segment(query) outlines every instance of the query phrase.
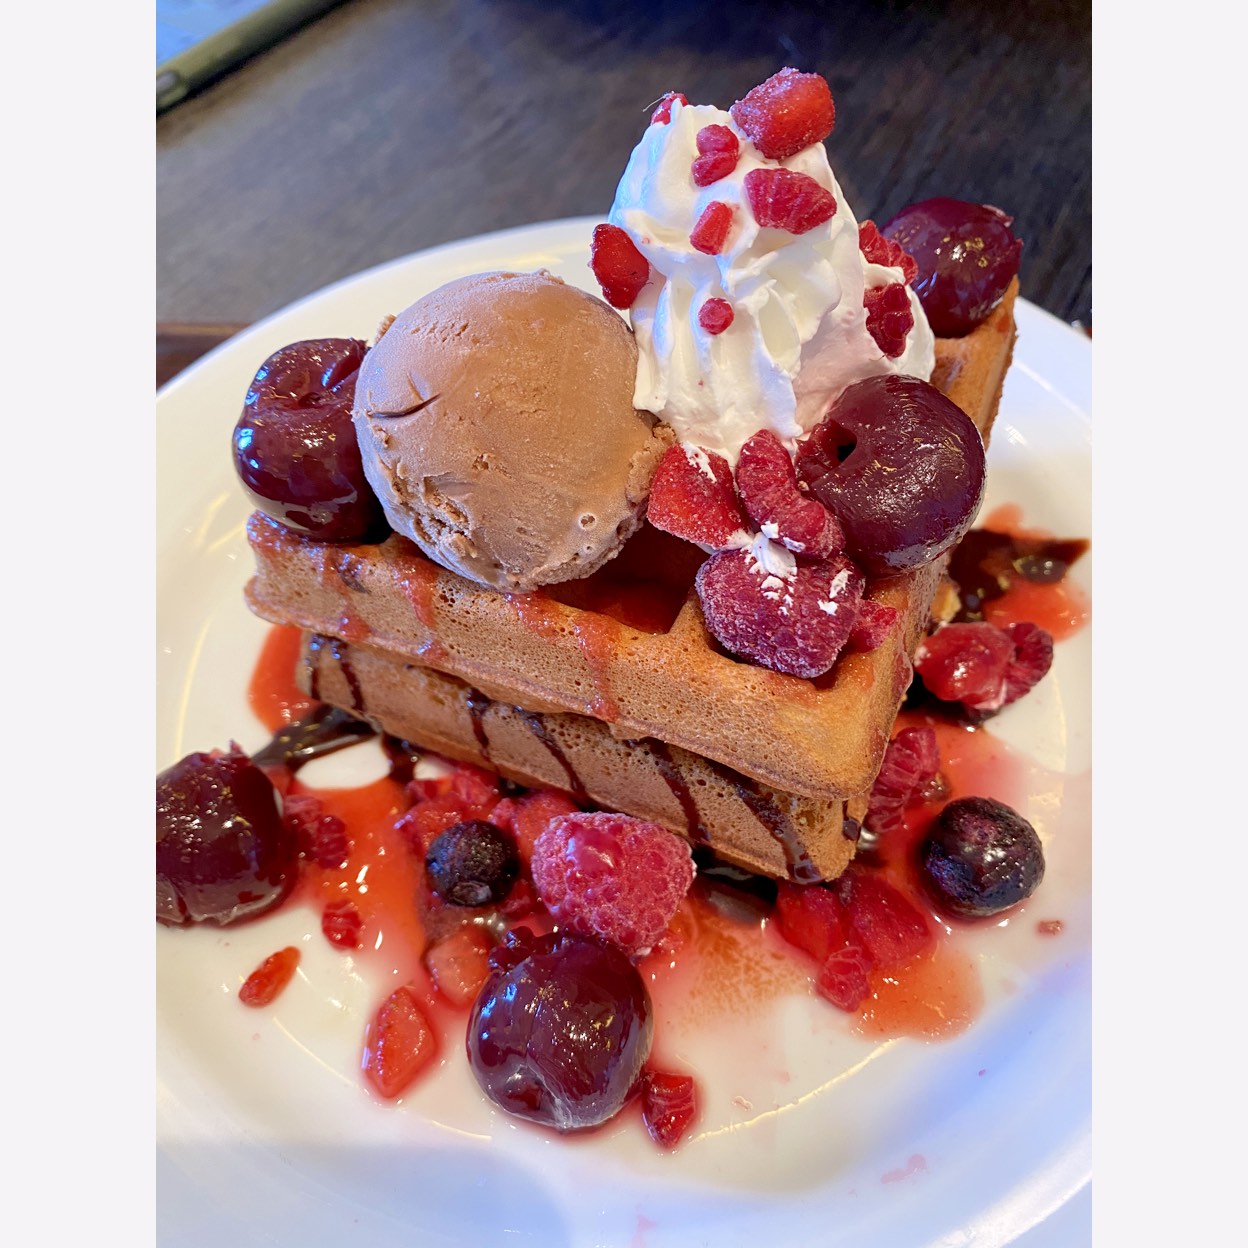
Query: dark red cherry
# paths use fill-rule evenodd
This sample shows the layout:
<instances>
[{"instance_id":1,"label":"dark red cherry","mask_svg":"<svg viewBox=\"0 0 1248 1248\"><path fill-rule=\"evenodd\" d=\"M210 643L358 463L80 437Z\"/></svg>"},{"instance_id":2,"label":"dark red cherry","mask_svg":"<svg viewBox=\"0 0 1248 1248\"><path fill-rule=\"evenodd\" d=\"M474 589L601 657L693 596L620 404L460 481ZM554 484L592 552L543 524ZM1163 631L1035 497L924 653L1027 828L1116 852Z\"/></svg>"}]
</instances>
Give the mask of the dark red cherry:
<instances>
[{"instance_id":1,"label":"dark red cherry","mask_svg":"<svg viewBox=\"0 0 1248 1248\"><path fill-rule=\"evenodd\" d=\"M847 388L824 418L799 445L795 459L798 478L841 522L850 556L867 572L884 575L923 565L949 549L969 530L983 498L986 459L980 435L966 413L933 386L914 377L890 375L866 379Z\"/></svg>"},{"instance_id":2,"label":"dark red cherry","mask_svg":"<svg viewBox=\"0 0 1248 1248\"><path fill-rule=\"evenodd\" d=\"M191 753L158 775L156 785L156 897L158 922L175 925L203 922L226 924L262 913L277 905L292 888L296 878L298 849L295 834L281 819L276 791L267 776L234 746L229 752Z\"/></svg>"},{"instance_id":3,"label":"dark red cherry","mask_svg":"<svg viewBox=\"0 0 1248 1248\"><path fill-rule=\"evenodd\" d=\"M636 1093L651 1046L653 1018L649 996L637 968L620 950L586 937L560 932L538 937L523 928L511 931L490 955L490 971L473 1008L467 1031L468 1058L476 1079L488 1097L509 1113L566 1132L597 1126L613 1117Z\"/></svg>"},{"instance_id":4,"label":"dark red cherry","mask_svg":"<svg viewBox=\"0 0 1248 1248\"><path fill-rule=\"evenodd\" d=\"M920 872L925 887L939 908L950 914L968 918L992 916L1030 897L1043 879L1045 864L1042 844L1032 825L1009 806L992 798L966 797L949 802L942 810L920 848Z\"/></svg>"},{"instance_id":5,"label":"dark red cherry","mask_svg":"<svg viewBox=\"0 0 1248 1248\"><path fill-rule=\"evenodd\" d=\"M365 478L351 414L357 375L367 346L356 339L322 339L297 342L275 352L262 365L250 387L232 439L235 469L256 506L285 526L319 541L356 541L382 537L387 531L381 506Z\"/></svg>"},{"instance_id":6,"label":"dark red cherry","mask_svg":"<svg viewBox=\"0 0 1248 1248\"><path fill-rule=\"evenodd\" d=\"M911 282L936 336L961 337L981 323L997 305L1019 269L1023 243L1010 229L1013 218L993 206L947 198L932 198L905 207L882 227L882 235L900 245L918 264L918 276Z\"/></svg>"}]
</instances>

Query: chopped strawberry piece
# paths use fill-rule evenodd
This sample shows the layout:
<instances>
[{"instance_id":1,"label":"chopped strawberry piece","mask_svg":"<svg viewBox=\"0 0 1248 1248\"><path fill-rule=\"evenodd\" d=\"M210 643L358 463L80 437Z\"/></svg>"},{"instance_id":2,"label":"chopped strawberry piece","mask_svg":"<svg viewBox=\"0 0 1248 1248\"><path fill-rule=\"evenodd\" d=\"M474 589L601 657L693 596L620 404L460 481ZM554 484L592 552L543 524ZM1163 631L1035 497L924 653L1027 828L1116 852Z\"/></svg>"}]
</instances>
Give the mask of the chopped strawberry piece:
<instances>
[{"instance_id":1,"label":"chopped strawberry piece","mask_svg":"<svg viewBox=\"0 0 1248 1248\"><path fill-rule=\"evenodd\" d=\"M413 779L407 783L405 791L410 802L415 803L449 792L451 787L451 775Z\"/></svg>"},{"instance_id":2,"label":"chopped strawberry piece","mask_svg":"<svg viewBox=\"0 0 1248 1248\"><path fill-rule=\"evenodd\" d=\"M835 197L809 175L782 168L761 168L752 170L745 175L744 184L753 215L760 226L784 229L794 234L802 234L831 219L837 209Z\"/></svg>"},{"instance_id":3,"label":"chopped strawberry piece","mask_svg":"<svg viewBox=\"0 0 1248 1248\"><path fill-rule=\"evenodd\" d=\"M711 201L702 212L690 236L690 243L697 251L710 255L716 255L722 251L732 224L733 213L730 205L721 201Z\"/></svg>"},{"instance_id":4,"label":"chopped strawberry piece","mask_svg":"<svg viewBox=\"0 0 1248 1248\"><path fill-rule=\"evenodd\" d=\"M868 219L859 224L859 247L865 258L871 263L883 266L902 269L905 283L910 284L918 274L917 261L904 250L900 244L883 236L874 222Z\"/></svg>"},{"instance_id":5,"label":"chopped strawberry piece","mask_svg":"<svg viewBox=\"0 0 1248 1248\"><path fill-rule=\"evenodd\" d=\"M534 846L530 869L539 897L562 927L612 943L631 957L648 951L662 936L695 877L689 843L659 824L620 814L579 812L552 818Z\"/></svg>"},{"instance_id":6,"label":"chopped strawberry piece","mask_svg":"<svg viewBox=\"0 0 1248 1248\"><path fill-rule=\"evenodd\" d=\"M815 563L798 564L784 548L761 539L749 548L714 553L698 570L695 584L708 630L730 653L780 672L812 679L829 670L849 637L862 595L864 579L860 570L842 555Z\"/></svg>"},{"instance_id":7,"label":"chopped strawberry piece","mask_svg":"<svg viewBox=\"0 0 1248 1248\"><path fill-rule=\"evenodd\" d=\"M573 800L564 793L551 789L538 789L519 797L512 819L512 830L522 862L527 870L531 862L534 844L552 818L577 812L579 808Z\"/></svg>"},{"instance_id":8,"label":"chopped strawberry piece","mask_svg":"<svg viewBox=\"0 0 1248 1248\"><path fill-rule=\"evenodd\" d=\"M294 947L286 947L267 957L246 979L239 990L239 999L245 1005L256 1008L269 1005L287 986L293 977L300 961L300 951Z\"/></svg>"},{"instance_id":9,"label":"chopped strawberry piece","mask_svg":"<svg viewBox=\"0 0 1248 1248\"><path fill-rule=\"evenodd\" d=\"M507 896L499 907L499 913L510 921L529 915L538 904L533 888L528 879L522 876L516 880ZM526 860L526 864L531 858L531 850Z\"/></svg>"},{"instance_id":10,"label":"chopped strawberry piece","mask_svg":"<svg viewBox=\"0 0 1248 1248\"><path fill-rule=\"evenodd\" d=\"M834 884L861 945L874 968L886 970L900 966L929 949L935 940L926 918L903 894L874 871L852 864Z\"/></svg>"},{"instance_id":11,"label":"chopped strawberry piece","mask_svg":"<svg viewBox=\"0 0 1248 1248\"><path fill-rule=\"evenodd\" d=\"M502 797L498 789L498 778L496 774L468 763L458 763L451 779L451 792L459 796L473 812L473 818L487 818Z\"/></svg>"},{"instance_id":12,"label":"chopped strawberry piece","mask_svg":"<svg viewBox=\"0 0 1248 1248\"><path fill-rule=\"evenodd\" d=\"M738 137L729 127L713 124L702 128L698 133L695 140L700 155L692 162L692 179L699 188L709 185L733 172L739 160L740 144Z\"/></svg>"},{"instance_id":13,"label":"chopped strawberry piece","mask_svg":"<svg viewBox=\"0 0 1248 1248\"><path fill-rule=\"evenodd\" d=\"M734 317L733 308L727 300L720 298L711 298L706 301L699 310L698 318L699 326L712 336L720 334L732 324Z\"/></svg>"},{"instance_id":14,"label":"chopped strawberry piece","mask_svg":"<svg viewBox=\"0 0 1248 1248\"><path fill-rule=\"evenodd\" d=\"M366 1029L363 1059L364 1072L381 1097L393 1099L405 1091L424 1068L434 1059L437 1049L436 1039L423 1008L412 986L404 985L394 991L381 1005Z\"/></svg>"},{"instance_id":15,"label":"chopped strawberry piece","mask_svg":"<svg viewBox=\"0 0 1248 1248\"><path fill-rule=\"evenodd\" d=\"M460 1007L471 1005L476 998L489 972L488 960L494 942L485 928L474 924L465 924L429 946L424 953L425 964L438 991L453 1005Z\"/></svg>"},{"instance_id":16,"label":"chopped strawberry piece","mask_svg":"<svg viewBox=\"0 0 1248 1248\"><path fill-rule=\"evenodd\" d=\"M612 224L598 224L593 231L590 253L590 266L607 300L614 308L623 309L630 308L649 279L649 263L624 230Z\"/></svg>"},{"instance_id":17,"label":"chopped strawberry piece","mask_svg":"<svg viewBox=\"0 0 1248 1248\"><path fill-rule=\"evenodd\" d=\"M359 947L363 921L357 906L349 900L344 899L327 903L322 913L321 923L322 931L331 944L339 948L354 949Z\"/></svg>"},{"instance_id":18,"label":"chopped strawberry piece","mask_svg":"<svg viewBox=\"0 0 1248 1248\"><path fill-rule=\"evenodd\" d=\"M935 778L939 765L939 751L935 733L929 726L902 729L890 742L870 794L865 819L866 826L878 837L883 837L903 827L903 811L910 802L923 794L929 782Z\"/></svg>"},{"instance_id":19,"label":"chopped strawberry piece","mask_svg":"<svg viewBox=\"0 0 1248 1248\"><path fill-rule=\"evenodd\" d=\"M737 490L751 519L766 533L771 525L776 532L768 534L794 552L811 559L825 559L845 549L844 533L836 517L817 499L799 490L792 458L778 437L771 430L763 429L754 434L742 447L736 470Z\"/></svg>"},{"instance_id":20,"label":"chopped strawberry piece","mask_svg":"<svg viewBox=\"0 0 1248 1248\"><path fill-rule=\"evenodd\" d=\"M848 649L865 652L875 649L891 634L900 616L899 610L895 607L864 598L859 606L859 611L847 645Z\"/></svg>"},{"instance_id":21,"label":"chopped strawberry piece","mask_svg":"<svg viewBox=\"0 0 1248 1248\"><path fill-rule=\"evenodd\" d=\"M822 965L832 954L845 947L854 934L842 902L834 890L818 885L802 885L783 880L778 887L775 916L779 932L787 941L810 955Z\"/></svg>"},{"instance_id":22,"label":"chopped strawberry piece","mask_svg":"<svg viewBox=\"0 0 1248 1248\"><path fill-rule=\"evenodd\" d=\"M732 469L720 454L684 444L668 447L658 466L647 504L647 518L654 527L710 550L725 549L747 526L747 519L734 489Z\"/></svg>"},{"instance_id":23,"label":"chopped strawberry piece","mask_svg":"<svg viewBox=\"0 0 1248 1248\"><path fill-rule=\"evenodd\" d=\"M829 86L822 76L786 67L750 91L729 110L732 118L764 157L782 161L814 143L821 142L831 134L835 123L835 109Z\"/></svg>"},{"instance_id":24,"label":"chopped strawberry piece","mask_svg":"<svg viewBox=\"0 0 1248 1248\"><path fill-rule=\"evenodd\" d=\"M652 1139L663 1148L672 1148L677 1144L697 1115L696 1084L691 1076L647 1070L643 1076L642 1099L643 1120Z\"/></svg>"},{"instance_id":25,"label":"chopped strawberry piece","mask_svg":"<svg viewBox=\"0 0 1248 1248\"><path fill-rule=\"evenodd\" d=\"M469 804L451 791L418 803L398 819L395 826L404 837L412 850L422 861L429 847L438 836L454 825L475 817L471 812Z\"/></svg>"},{"instance_id":26,"label":"chopped strawberry piece","mask_svg":"<svg viewBox=\"0 0 1248 1248\"><path fill-rule=\"evenodd\" d=\"M868 957L860 947L850 945L832 953L821 966L815 981L815 987L818 994L842 1010L850 1013L857 1011L871 991L868 976L870 965Z\"/></svg>"},{"instance_id":27,"label":"chopped strawberry piece","mask_svg":"<svg viewBox=\"0 0 1248 1248\"><path fill-rule=\"evenodd\" d=\"M660 99L651 116L650 124L670 124L671 118L671 110L673 103L678 101L682 106L688 104L687 98L681 92L668 92Z\"/></svg>"},{"instance_id":28,"label":"chopped strawberry piece","mask_svg":"<svg viewBox=\"0 0 1248 1248\"><path fill-rule=\"evenodd\" d=\"M904 285L900 283L890 283L883 286L865 289L863 302L867 312L865 325L881 351L889 358L897 358L904 352L907 336L914 327L913 311Z\"/></svg>"}]
</instances>

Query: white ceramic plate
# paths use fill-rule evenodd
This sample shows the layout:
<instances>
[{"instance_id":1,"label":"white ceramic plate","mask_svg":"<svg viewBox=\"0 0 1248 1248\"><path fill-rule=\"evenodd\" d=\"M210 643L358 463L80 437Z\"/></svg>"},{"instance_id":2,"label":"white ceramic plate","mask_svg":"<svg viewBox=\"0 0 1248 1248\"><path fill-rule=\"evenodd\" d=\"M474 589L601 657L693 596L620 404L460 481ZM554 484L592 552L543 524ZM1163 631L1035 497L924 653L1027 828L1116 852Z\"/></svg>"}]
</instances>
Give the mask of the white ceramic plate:
<instances>
[{"instance_id":1,"label":"white ceramic plate","mask_svg":"<svg viewBox=\"0 0 1248 1248\"><path fill-rule=\"evenodd\" d=\"M231 1243L315 1246L442 1244L630 1245L635 1248L776 1243L920 1248L924 1245L1078 1245L1090 1241L1091 1095L1090 638L1087 629L1059 645L1052 675L992 728L1028 758L1025 811L1046 841L1047 878L1023 914L977 934L975 945L989 1004L967 1033L938 1045L901 1040L877 1044L850 1035L845 1017L816 999L799 999L706 1031L690 1021L676 1052L698 1074L705 1108L697 1132L673 1155L657 1151L634 1118L591 1138L561 1141L492 1111L456 1050L402 1102L384 1106L367 1095L357 1065L364 1024L383 993L361 966L327 945L314 914L296 908L236 930L157 931L159 1231L162 1247ZM453 277L494 268L547 268L590 290L588 218L501 232L395 261L333 286L254 326L172 381L158 396L158 770L190 751L238 743L253 751L269 738L246 705L245 685L265 630L241 601L251 562L242 531L248 508L231 470L228 439L253 371L270 350L302 337L372 336L382 317ZM992 442L987 505L1019 504L1025 524L1068 537L1091 535L1090 343L1046 313L1020 302L1018 346ZM288 942L302 948L300 973L272 1008L248 1011L235 998L241 979L267 954ZM380 753L365 745L338 755L326 784L378 773ZM1061 936L1038 938L1038 918L1061 918ZM1089 589L1089 559L1073 575Z\"/></svg>"}]
</instances>

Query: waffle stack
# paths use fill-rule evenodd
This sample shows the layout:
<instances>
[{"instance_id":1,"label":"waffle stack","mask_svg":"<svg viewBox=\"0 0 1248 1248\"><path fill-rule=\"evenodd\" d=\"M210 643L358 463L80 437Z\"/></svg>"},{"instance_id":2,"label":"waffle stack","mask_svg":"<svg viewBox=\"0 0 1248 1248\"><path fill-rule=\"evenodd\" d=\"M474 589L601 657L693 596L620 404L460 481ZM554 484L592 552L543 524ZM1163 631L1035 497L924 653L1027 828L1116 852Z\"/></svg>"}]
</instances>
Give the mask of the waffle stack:
<instances>
[{"instance_id":1,"label":"waffle stack","mask_svg":"<svg viewBox=\"0 0 1248 1248\"><path fill-rule=\"evenodd\" d=\"M713 849L720 858L761 874L807 882L836 877L853 857L858 824L912 673L911 657L927 625L946 561L868 584L867 597L899 608L898 621L881 645L868 652L844 653L830 673L812 681L756 667L725 654L706 630L693 580L702 552L645 525L618 557L589 578L515 595L492 590L440 567L398 534L375 546L308 541L256 512L247 527L257 569L246 590L249 607L266 620L306 631L302 682L312 695L370 721L376 728L452 758L478 763L521 783L566 789L579 801L651 819ZM937 340L934 383L967 413L988 442L1015 340L1015 283L994 313L965 339Z\"/></svg>"}]
</instances>

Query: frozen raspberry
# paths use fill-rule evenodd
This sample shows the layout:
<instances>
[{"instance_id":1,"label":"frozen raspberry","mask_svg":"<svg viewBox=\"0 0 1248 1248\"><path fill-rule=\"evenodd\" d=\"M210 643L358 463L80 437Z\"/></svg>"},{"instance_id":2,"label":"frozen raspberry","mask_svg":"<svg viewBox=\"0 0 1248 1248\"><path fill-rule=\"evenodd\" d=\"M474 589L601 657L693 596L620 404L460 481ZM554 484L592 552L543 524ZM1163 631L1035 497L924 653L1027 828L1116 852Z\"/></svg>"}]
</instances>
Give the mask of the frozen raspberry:
<instances>
[{"instance_id":1,"label":"frozen raspberry","mask_svg":"<svg viewBox=\"0 0 1248 1248\"><path fill-rule=\"evenodd\" d=\"M784 229L794 234L802 234L832 218L838 208L834 196L807 174L785 169L759 168L745 174L744 184L752 212L760 226Z\"/></svg>"},{"instance_id":2,"label":"frozen raspberry","mask_svg":"<svg viewBox=\"0 0 1248 1248\"><path fill-rule=\"evenodd\" d=\"M902 827L902 814L907 804L922 792L927 783L935 777L939 766L939 752L935 733L930 727L904 728L889 743L881 767L870 793L865 821L868 828L878 839Z\"/></svg>"},{"instance_id":3,"label":"frozen raspberry","mask_svg":"<svg viewBox=\"0 0 1248 1248\"><path fill-rule=\"evenodd\" d=\"M1047 631L1029 622L1009 625L1005 630L983 621L947 624L925 640L916 654L915 667L929 692L942 701L959 702L970 711L992 714L1013 702L1030 690L1048 672L1053 656L1053 639Z\"/></svg>"},{"instance_id":4,"label":"frozen raspberry","mask_svg":"<svg viewBox=\"0 0 1248 1248\"><path fill-rule=\"evenodd\" d=\"M888 358L897 358L904 352L907 336L914 327L913 311L904 285L900 283L889 283L883 286L865 289L863 301L866 312L866 327L880 349Z\"/></svg>"},{"instance_id":5,"label":"frozen raspberry","mask_svg":"<svg viewBox=\"0 0 1248 1248\"><path fill-rule=\"evenodd\" d=\"M784 160L806 147L824 140L831 134L835 121L835 108L828 84L822 76L786 67L750 91L730 108L731 117L765 157L776 160Z\"/></svg>"},{"instance_id":6,"label":"frozen raspberry","mask_svg":"<svg viewBox=\"0 0 1248 1248\"><path fill-rule=\"evenodd\" d=\"M700 154L692 163L692 175L694 183L700 187L709 185L733 172L738 162L740 151L739 139L731 129L723 125L714 124L701 128L694 141Z\"/></svg>"},{"instance_id":7,"label":"frozen raspberry","mask_svg":"<svg viewBox=\"0 0 1248 1248\"><path fill-rule=\"evenodd\" d=\"M660 100L653 112L650 120L651 124L669 124L671 119L671 109L674 102L678 102L683 105L688 105L687 97L679 92L668 92Z\"/></svg>"},{"instance_id":8,"label":"frozen raspberry","mask_svg":"<svg viewBox=\"0 0 1248 1248\"><path fill-rule=\"evenodd\" d=\"M859 224L859 247L865 258L872 264L901 269L906 283L912 282L918 271L917 262L896 242L883 236L874 222L868 219Z\"/></svg>"},{"instance_id":9,"label":"frozen raspberry","mask_svg":"<svg viewBox=\"0 0 1248 1248\"><path fill-rule=\"evenodd\" d=\"M699 308L698 321L702 329L712 336L720 334L732 324L734 317L733 308L727 300L720 298L710 298Z\"/></svg>"},{"instance_id":10,"label":"frozen raspberry","mask_svg":"<svg viewBox=\"0 0 1248 1248\"><path fill-rule=\"evenodd\" d=\"M642 1110L643 1120L652 1139L663 1148L672 1148L678 1143L697 1114L696 1086L693 1077L647 1070L643 1077L642 1096Z\"/></svg>"},{"instance_id":11,"label":"frozen raspberry","mask_svg":"<svg viewBox=\"0 0 1248 1248\"><path fill-rule=\"evenodd\" d=\"M709 632L732 654L782 673L813 679L830 669L851 633L865 582L861 571L842 555L816 563L798 564L787 551L763 538L748 548L715 553L700 568L694 581Z\"/></svg>"},{"instance_id":12,"label":"frozen raspberry","mask_svg":"<svg viewBox=\"0 0 1248 1248\"><path fill-rule=\"evenodd\" d=\"M860 604L857 618L846 647L856 651L868 652L879 646L893 630L900 616L897 608L864 598Z\"/></svg>"},{"instance_id":13,"label":"frozen raspberry","mask_svg":"<svg viewBox=\"0 0 1248 1248\"><path fill-rule=\"evenodd\" d=\"M1020 622L1006 626L1005 631L1015 647L1014 654L1007 665L1004 677L1004 696L1001 706L1009 705L1024 695L1048 672L1053 660L1053 638L1047 631L1031 622Z\"/></svg>"},{"instance_id":14,"label":"frozen raspberry","mask_svg":"<svg viewBox=\"0 0 1248 1248\"><path fill-rule=\"evenodd\" d=\"M593 231L590 253L590 266L608 303L619 309L630 308L649 279L649 263L624 230L612 224L598 224Z\"/></svg>"},{"instance_id":15,"label":"frozen raspberry","mask_svg":"<svg viewBox=\"0 0 1248 1248\"><path fill-rule=\"evenodd\" d=\"M711 201L702 212L690 236L690 243L698 251L708 255L716 255L722 251L732 224L733 211L729 205L721 201Z\"/></svg>"},{"instance_id":16,"label":"frozen raspberry","mask_svg":"<svg viewBox=\"0 0 1248 1248\"><path fill-rule=\"evenodd\" d=\"M283 819L296 835L302 853L325 869L336 870L345 865L350 854L351 844L343 819L325 812L321 800L310 794L292 794L285 798L283 804Z\"/></svg>"},{"instance_id":17,"label":"frozen raspberry","mask_svg":"<svg viewBox=\"0 0 1248 1248\"><path fill-rule=\"evenodd\" d=\"M321 925L323 933L329 942L339 948L352 949L359 947L363 922L359 911L355 904L349 900L344 899L327 903L322 913Z\"/></svg>"},{"instance_id":18,"label":"frozen raspberry","mask_svg":"<svg viewBox=\"0 0 1248 1248\"><path fill-rule=\"evenodd\" d=\"M608 813L576 814L554 817L535 844L531 871L540 898L560 924L581 935L596 936L613 944L631 956L648 951L662 935L693 880L694 870L689 844L660 825L632 817Z\"/></svg>"},{"instance_id":19,"label":"frozen raspberry","mask_svg":"<svg viewBox=\"0 0 1248 1248\"><path fill-rule=\"evenodd\" d=\"M799 490L792 458L778 437L771 430L763 429L754 434L741 448L736 471L737 490L748 514L763 531L795 553L811 559L824 559L845 549L844 534L835 516L819 501Z\"/></svg>"},{"instance_id":20,"label":"frozen raspberry","mask_svg":"<svg viewBox=\"0 0 1248 1248\"><path fill-rule=\"evenodd\" d=\"M748 524L734 489L732 471L725 459L716 453L686 444L679 444L668 448L658 466L647 504L647 518L654 527L710 550L726 549Z\"/></svg>"},{"instance_id":21,"label":"frozen raspberry","mask_svg":"<svg viewBox=\"0 0 1248 1248\"><path fill-rule=\"evenodd\" d=\"M939 700L952 702L992 700L1002 687L1005 671L1013 652L1013 644L1003 631L984 622L946 624L921 643L915 655L915 667L928 691Z\"/></svg>"}]
</instances>

